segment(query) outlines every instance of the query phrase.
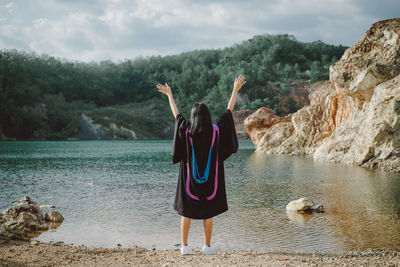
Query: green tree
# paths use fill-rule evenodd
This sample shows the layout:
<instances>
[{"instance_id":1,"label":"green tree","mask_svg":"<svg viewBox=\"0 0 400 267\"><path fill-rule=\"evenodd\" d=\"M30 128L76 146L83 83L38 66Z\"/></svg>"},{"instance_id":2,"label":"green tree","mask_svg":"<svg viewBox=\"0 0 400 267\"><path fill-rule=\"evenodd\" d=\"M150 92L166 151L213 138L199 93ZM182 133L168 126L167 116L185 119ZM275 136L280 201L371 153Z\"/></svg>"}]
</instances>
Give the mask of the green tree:
<instances>
[{"instance_id":1,"label":"green tree","mask_svg":"<svg viewBox=\"0 0 400 267\"><path fill-rule=\"evenodd\" d=\"M328 78L329 66L337 61L342 55L346 47L329 45L319 41L308 43L298 42L294 36L285 34L275 35L264 34L223 49L199 50L164 57L156 56L128 59L117 63L110 61L94 62L88 63L64 60L50 56L5 49L0 50L0 127L6 136L20 138L29 138L44 129L55 139L74 134L74 125L70 122L75 120L81 106L100 107L130 103L138 103L154 100L167 101L155 90L155 84L169 82L182 112L189 112L193 102L201 101L208 104L212 114L219 114L224 111L231 92L234 79L240 72L246 76L247 84L240 92L248 96L248 103L241 108L267 106L278 112L279 98L289 95L288 83L294 80L307 80L316 81ZM49 120L47 121L33 112L29 113L39 104L47 101L49 110ZM283 86L273 87L274 82Z\"/></svg>"},{"instance_id":2,"label":"green tree","mask_svg":"<svg viewBox=\"0 0 400 267\"><path fill-rule=\"evenodd\" d=\"M299 108L299 104L295 101L293 97L289 97L288 102L289 113L293 113L297 111Z\"/></svg>"},{"instance_id":3,"label":"green tree","mask_svg":"<svg viewBox=\"0 0 400 267\"><path fill-rule=\"evenodd\" d=\"M311 66L310 72L309 76L311 80L311 82L314 82L319 81L321 76L319 64L317 61L314 61Z\"/></svg>"}]
</instances>

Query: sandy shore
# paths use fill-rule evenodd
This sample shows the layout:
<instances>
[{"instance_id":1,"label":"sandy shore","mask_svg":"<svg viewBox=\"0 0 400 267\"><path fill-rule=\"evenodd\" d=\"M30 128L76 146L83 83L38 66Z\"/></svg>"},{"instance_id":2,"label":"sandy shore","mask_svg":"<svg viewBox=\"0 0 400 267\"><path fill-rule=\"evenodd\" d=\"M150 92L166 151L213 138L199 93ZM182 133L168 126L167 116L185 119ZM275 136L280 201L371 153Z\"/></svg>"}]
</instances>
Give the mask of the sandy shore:
<instances>
[{"instance_id":1,"label":"sandy shore","mask_svg":"<svg viewBox=\"0 0 400 267\"><path fill-rule=\"evenodd\" d=\"M281 250L265 250L257 251L253 250L229 251L218 251L217 255L203 255L198 251L194 251L194 255L181 256L179 250L149 250L142 248L89 248L82 246L73 246L60 243L51 244L34 241L12 241L0 240L0 266L118 266L132 266L143 265L166 266L227 266L231 265L260 266L400 266L400 250L368 250L332 253L318 252L305 252Z\"/></svg>"}]
</instances>

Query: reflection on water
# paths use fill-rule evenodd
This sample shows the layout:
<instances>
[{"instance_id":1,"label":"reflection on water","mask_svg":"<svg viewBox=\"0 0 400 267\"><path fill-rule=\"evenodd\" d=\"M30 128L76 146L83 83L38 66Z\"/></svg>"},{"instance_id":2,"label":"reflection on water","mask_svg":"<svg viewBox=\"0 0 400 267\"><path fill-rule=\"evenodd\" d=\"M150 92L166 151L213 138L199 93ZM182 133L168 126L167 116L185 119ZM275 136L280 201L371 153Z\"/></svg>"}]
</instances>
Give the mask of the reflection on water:
<instances>
[{"instance_id":1,"label":"reflection on water","mask_svg":"<svg viewBox=\"0 0 400 267\"><path fill-rule=\"evenodd\" d=\"M62 223L63 222L46 222L49 227L49 229L55 229L59 227Z\"/></svg>"},{"instance_id":2,"label":"reflection on water","mask_svg":"<svg viewBox=\"0 0 400 267\"><path fill-rule=\"evenodd\" d=\"M312 212L308 213L302 213L294 211L286 210L287 217L292 221L301 225L305 225L313 216L313 214Z\"/></svg>"},{"instance_id":3,"label":"reflection on water","mask_svg":"<svg viewBox=\"0 0 400 267\"><path fill-rule=\"evenodd\" d=\"M178 166L172 165L170 155L171 141L80 141L76 142L0 142L0 209L4 209L24 195L29 195L40 204L55 204L65 219L63 224L44 233L36 238L42 241L57 241L92 246L115 247L118 242L125 247L136 245L147 247L172 248L179 242L179 223L180 219L172 207L176 186ZM398 248L400 244L400 175L370 170L353 166L328 163L315 162L309 157L294 157L282 155L266 155L255 153L252 144L247 141L241 141L240 150L225 162L225 168L229 211L215 218L213 244L222 249L291 249L314 250L342 250L357 248ZM286 203L304 196L311 198L315 204L323 204L327 212L310 214L290 213L285 211ZM195 247L202 247L202 221L193 221L189 241Z\"/></svg>"}]
</instances>

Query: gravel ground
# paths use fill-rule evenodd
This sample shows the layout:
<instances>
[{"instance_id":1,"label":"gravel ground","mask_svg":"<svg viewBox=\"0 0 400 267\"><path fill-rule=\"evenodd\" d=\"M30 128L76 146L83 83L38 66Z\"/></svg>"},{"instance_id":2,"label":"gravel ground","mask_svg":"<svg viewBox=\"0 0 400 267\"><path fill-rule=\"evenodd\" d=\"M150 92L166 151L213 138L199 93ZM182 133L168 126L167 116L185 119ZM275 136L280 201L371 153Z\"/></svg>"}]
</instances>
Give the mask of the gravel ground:
<instances>
[{"instance_id":1,"label":"gravel ground","mask_svg":"<svg viewBox=\"0 0 400 267\"><path fill-rule=\"evenodd\" d=\"M251 266L400 266L400 249L392 250L364 250L345 252L305 252L285 250L264 250L218 251L217 255L203 255L197 250L191 255L181 256L179 250L149 250L137 247L133 248L89 248L82 246L75 246L58 243L49 244L36 241L14 241L0 240L0 266L11 266L15 267L22 266L132 266L143 265L166 266L228 266L232 265Z\"/></svg>"}]
</instances>

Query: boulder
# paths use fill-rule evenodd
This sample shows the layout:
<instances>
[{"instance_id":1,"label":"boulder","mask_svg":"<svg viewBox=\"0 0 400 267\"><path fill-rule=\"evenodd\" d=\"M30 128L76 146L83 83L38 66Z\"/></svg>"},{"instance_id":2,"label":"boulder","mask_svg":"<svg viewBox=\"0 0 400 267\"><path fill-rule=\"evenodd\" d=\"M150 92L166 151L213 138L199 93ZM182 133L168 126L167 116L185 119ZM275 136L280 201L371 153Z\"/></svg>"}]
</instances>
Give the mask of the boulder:
<instances>
[{"instance_id":1,"label":"boulder","mask_svg":"<svg viewBox=\"0 0 400 267\"><path fill-rule=\"evenodd\" d=\"M7 227L5 224L0 223L0 237L7 239L15 239L17 234L16 233L16 232ZM21 239L23 239L22 237Z\"/></svg>"},{"instance_id":2,"label":"boulder","mask_svg":"<svg viewBox=\"0 0 400 267\"><path fill-rule=\"evenodd\" d=\"M0 213L0 223L3 223L9 220L13 219L13 209L11 208L9 208L5 210Z\"/></svg>"},{"instance_id":3,"label":"boulder","mask_svg":"<svg viewBox=\"0 0 400 267\"><path fill-rule=\"evenodd\" d=\"M294 155L312 155L315 160L337 162L375 168L381 168L388 171L400 172L400 31L400 18L377 22L365 33L358 43L346 50L342 58L336 63L330 67L330 80L312 85L315 89L309 96L311 104L284 118L265 119L262 111L256 112L249 117L246 130L256 146L256 151L270 154L274 153Z\"/></svg>"},{"instance_id":4,"label":"boulder","mask_svg":"<svg viewBox=\"0 0 400 267\"><path fill-rule=\"evenodd\" d=\"M30 206L29 203L25 202L16 202L18 203L14 203L13 208L15 211L19 212L26 211L30 210Z\"/></svg>"},{"instance_id":5,"label":"boulder","mask_svg":"<svg viewBox=\"0 0 400 267\"><path fill-rule=\"evenodd\" d=\"M49 229L48 225L44 223L43 224L42 216L40 215L38 216L32 213L26 212L21 212L16 219L16 223L20 225L24 225L27 228L38 231L44 231Z\"/></svg>"},{"instance_id":6,"label":"boulder","mask_svg":"<svg viewBox=\"0 0 400 267\"><path fill-rule=\"evenodd\" d=\"M64 218L63 217L59 212L55 211L50 211L45 214L45 220L49 222L54 222L58 223L63 222Z\"/></svg>"},{"instance_id":7,"label":"boulder","mask_svg":"<svg viewBox=\"0 0 400 267\"><path fill-rule=\"evenodd\" d=\"M38 215L37 217L35 214L27 212L21 212L16 219L16 221L18 224L22 224L26 226L26 227L30 227L32 224L32 226L39 223Z\"/></svg>"},{"instance_id":8,"label":"boulder","mask_svg":"<svg viewBox=\"0 0 400 267\"><path fill-rule=\"evenodd\" d=\"M290 203L287 204L286 209L286 210L291 211L311 211L314 205L313 201L306 197L305 197L298 199L290 202Z\"/></svg>"},{"instance_id":9,"label":"boulder","mask_svg":"<svg viewBox=\"0 0 400 267\"><path fill-rule=\"evenodd\" d=\"M7 209L0 213L0 237L8 239L26 239L33 235L37 235L41 233L40 232L48 230L49 226L43 221L43 216L41 211L36 202L33 202L31 198L26 196L22 198L17 202L13 204L13 208Z\"/></svg>"},{"instance_id":10,"label":"boulder","mask_svg":"<svg viewBox=\"0 0 400 267\"><path fill-rule=\"evenodd\" d=\"M250 138L256 146L260 139L267 129L281 121L281 118L275 114L274 110L267 108L263 107L260 108L245 119L244 122L245 128Z\"/></svg>"},{"instance_id":11,"label":"boulder","mask_svg":"<svg viewBox=\"0 0 400 267\"><path fill-rule=\"evenodd\" d=\"M21 198L18 202L23 203L33 204L36 205L37 203L32 200L29 196L25 196Z\"/></svg>"}]
</instances>

